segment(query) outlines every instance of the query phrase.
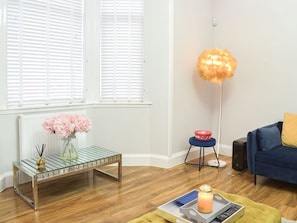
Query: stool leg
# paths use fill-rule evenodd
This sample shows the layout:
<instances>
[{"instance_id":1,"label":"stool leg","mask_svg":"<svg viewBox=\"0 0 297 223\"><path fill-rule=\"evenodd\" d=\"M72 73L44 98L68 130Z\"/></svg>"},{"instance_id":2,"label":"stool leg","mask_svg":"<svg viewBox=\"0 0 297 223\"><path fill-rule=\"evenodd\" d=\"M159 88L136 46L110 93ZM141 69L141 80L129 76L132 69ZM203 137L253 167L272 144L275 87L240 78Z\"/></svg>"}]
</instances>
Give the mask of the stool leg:
<instances>
[{"instance_id":1,"label":"stool leg","mask_svg":"<svg viewBox=\"0 0 297 223\"><path fill-rule=\"evenodd\" d=\"M201 161L202 153L201 155L202 151L202 147L200 147L199 150L200 150L199 153L199 161L198 168L200 172L201 169Z\"/></svg>"},{"instance_id":2,"label":"stool leg","mask_svg":"<svg viewBox=\"0 0 297 223\"><path fill-rule=\"evenodd\" d=\"M205 152L204 147L200 147L200 151L199 164L199 172L204 164L204 158ZM201 153L202 150L202 155ZM202 158L202 163L201 161Z\"/></svg>"},{"instance_id":3,"label":"stool leg","mask_svg":"<svg viewBox=\"0 0 297 223\"><path fill-rule=\"evenodd\" d=\"M215 148L213 146L213 150L215 154L218 164L218 169L220 165L219 161Z\"/></svg>"},{"instance_id":4,"label":"stool leg","mask_svg":"<svg viewBox=\"0 0 297 223\"><path fill-rule=\"evenodd\" d=\"M205 158L204 160L205 156L205 147L203 147L203 160L202 165L204 165L204 162Z\"/></svg>"},{"instance_id":5,"label":"stool leg","mask_svg":"<svg viewBox=\"0 0 297 223\"><path fill-rule=\"evenodd\" d=\"M187 161L186 161L192 146L191 144L188 150L187 154L184 160L184 163L187 164L188 164Z\"/></svg>"}]
</instances>

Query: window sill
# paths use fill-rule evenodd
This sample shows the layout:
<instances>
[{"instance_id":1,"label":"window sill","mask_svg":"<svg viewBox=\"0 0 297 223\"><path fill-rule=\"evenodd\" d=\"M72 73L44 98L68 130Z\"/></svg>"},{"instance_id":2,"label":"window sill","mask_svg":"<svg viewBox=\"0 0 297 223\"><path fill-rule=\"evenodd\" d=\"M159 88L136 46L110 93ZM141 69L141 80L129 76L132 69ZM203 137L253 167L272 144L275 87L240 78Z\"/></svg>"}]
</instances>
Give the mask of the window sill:
<instances>
[{"instance_id":1,"label":"window sill","mask_svg":"<svg viewBox=\"0 0 297 223\"><path fill-rule=\"evenodd\" d=\"M132 103L124 102L104 102L100 103L96 102L97 103L91 103L71 104L65 105L67 104L59 105L54 105L34 106L30 106L14 108L4 108L0 109L0 115L11 114L20 114L44 112L49 112L73 110L81 109L96 108L142 108L149 107L153 104L150 102L136 102Z\"/></svg>"}]
</instances>

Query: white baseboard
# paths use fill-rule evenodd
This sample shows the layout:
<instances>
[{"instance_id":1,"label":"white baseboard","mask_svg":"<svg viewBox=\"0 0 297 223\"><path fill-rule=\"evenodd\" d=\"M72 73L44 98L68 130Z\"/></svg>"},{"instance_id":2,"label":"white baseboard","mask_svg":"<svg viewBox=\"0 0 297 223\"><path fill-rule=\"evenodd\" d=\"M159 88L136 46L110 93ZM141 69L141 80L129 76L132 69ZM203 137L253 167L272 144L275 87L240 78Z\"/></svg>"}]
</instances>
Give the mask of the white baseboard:
<instances>
[{"instance_id":1,"label":"white baseboard","mask_svg":"<svg viewBox=\"0 0 297 223\"><path fill-rule=\"evenodd\" d=\"M122 165L125 166L153 166L163 168L169 168L184 163L185 156L188 150L185 150L180 152L176 153L169 157L168 156L153 154L123 154L123 158ZM0 175L0 193L7 188L13 186L13 176L12 171L4 173ZM221 145L220 150L220 155L232 156L232 147L227 145ZM195 158L199 157L199 149L196 147L192 147L187 160L195 159ZM213 153L213 149L205 149L205 155Z\"/></svg>"},{"instance_id":2,"label":"white baseboard","mask_svg":"<svg viewBox=\"0 0 297 223\"><path fill-rule=\"evenodd\" d=\"M123 166L153 166L163 168L169 168L180 164L184 162L184 159L186 152L180 152L170 157L162 155L152 154L123 154Z\"/></svg>"},{"instance_id":3,"label":"white baseboard","mask_svg":"<svg viewBox=\"0 0 297 223\"><path fill-rule=\"evenodd\" d=\"M221 144L220 151L218 152L222 155L228 156L232 156L232 152L233 150L232 146Z\"/></svg>"},{"instance_id":4,"label":"white baseboard","mask_svg":"<svg viewBox=\"0 0 297 223\"><path fill-rule=\"evenodd\" d=\"M0 192L1 192L7 188L10 187L12 187L13 183L13 176L12 171L8 171L10 172L6 172L0 175Z\"/></svg>"},{"instance_id":5,"label":"white baseboard","mask_svg":"<svg viewBox=\"0 0 297 223\"><path fill-rule=\"evenodd\" d=\"M183 163L187 152L189 150L185 150L180 152L176 153L169 157L168 156L152 154L123 154L123 166L154 166L164 168L169 168ZM232 156L232 147L227 145L221 145L220 150L220 155L231 156ZM188 156L187 160L191 160L196 158L199 157L199 149L196 147L192 147L192 148ZM213 153L213 149L205 149L205 155Z\"/></svg>"}]
</instances>

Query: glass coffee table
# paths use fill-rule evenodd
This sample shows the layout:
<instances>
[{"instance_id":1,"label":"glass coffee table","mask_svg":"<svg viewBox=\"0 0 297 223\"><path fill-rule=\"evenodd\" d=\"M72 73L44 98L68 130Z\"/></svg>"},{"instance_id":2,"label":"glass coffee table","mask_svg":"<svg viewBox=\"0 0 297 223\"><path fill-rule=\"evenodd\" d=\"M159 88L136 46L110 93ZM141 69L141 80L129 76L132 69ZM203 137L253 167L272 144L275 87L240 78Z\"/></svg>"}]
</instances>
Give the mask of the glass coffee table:
<instances>
[{"instance_id":1,"label":"glass coffee table","mask_svg":"<svg viewBox=\"0 0 297 223\"><path fill-rule=\"evenodd\" d=\"M13 183L14 191L30 205L34 210L38 210L38 184L47 182L73 175L89 171L89 179L93 182L94 171L98 171L102 173L112 177L121 182L122 176L122 154L109 150L95 146L89 147L78 149L78 159L71 161L63 161L60 156L60 153L47 155L43 157L46 159L46 169L42 171L37 169L36 163L37 157L13 162ZM33 196L33 200L20 191L20 175L23 174L29 176L32 186ZM117 176L99 169L100 167L114 163L118 163Z\"/></svg>"}]
</instances>

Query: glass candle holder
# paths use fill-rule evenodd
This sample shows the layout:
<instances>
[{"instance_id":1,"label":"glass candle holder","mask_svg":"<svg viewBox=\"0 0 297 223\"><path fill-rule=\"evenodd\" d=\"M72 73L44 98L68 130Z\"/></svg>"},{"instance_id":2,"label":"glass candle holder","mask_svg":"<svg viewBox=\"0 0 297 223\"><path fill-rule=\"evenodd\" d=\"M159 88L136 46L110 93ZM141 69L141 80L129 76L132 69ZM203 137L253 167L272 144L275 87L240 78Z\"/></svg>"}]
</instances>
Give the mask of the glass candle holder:
<instances>
[{"instance_id":1,"label":"glass candle holder","mask_svg":"<svg viewBox=\"0 0 297 223\"><path fill-rule=\"evenodd\" d=\"M211 213L213 208L213 195L211 186L205 184L199 187L198 200L198 211L202 213Z\"/></svg>"}]
</instances>

